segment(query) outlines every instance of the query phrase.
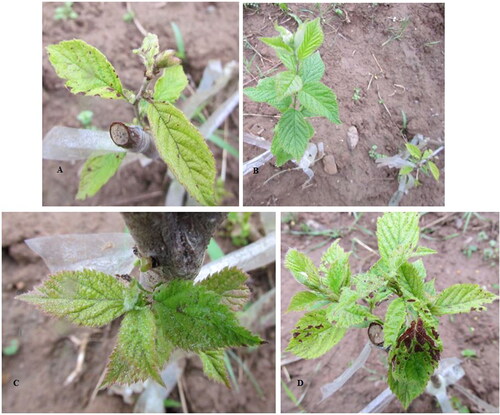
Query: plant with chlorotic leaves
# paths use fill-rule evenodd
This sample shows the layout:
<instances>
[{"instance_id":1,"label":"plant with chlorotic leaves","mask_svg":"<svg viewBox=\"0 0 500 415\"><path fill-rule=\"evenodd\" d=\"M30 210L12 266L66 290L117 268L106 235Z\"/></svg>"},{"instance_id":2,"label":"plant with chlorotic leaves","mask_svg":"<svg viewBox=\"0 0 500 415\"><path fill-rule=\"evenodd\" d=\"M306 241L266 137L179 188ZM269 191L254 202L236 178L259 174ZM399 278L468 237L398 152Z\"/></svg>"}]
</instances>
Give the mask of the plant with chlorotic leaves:
<instances>
[{"instance_id":1,"label":"plant with chlorotic leaves","mask_svg":"<svg viewBox=\"0 0 500 415\"><path fill-rule=\"evenodd\" d=\"M475 284L455 284L440 292L435 289L435 279L426 280L427 274L422 259L411 260L416 257L437 253L435 251L418 245L419 239L418 213L385 213L377 222L377 235L380 258L367 272L352 276L349 263L349 253L344 252L336 240L323 255L318 269L305 254L292 249L286 254L285 267L290 270L297 281L305 286L308 290L298 292L290 301L288 311L308 311L295 325L287 350L302 358L311 359L323 355L339 342L350 328L365 328L375 325L383 327L383 342L379 345L388 350L388 372L387 377L390 388L405 408L422 393L438 365L443 346L438 333L439 319L442 315L486 310L483 304L492 302L499 297ZM381 317L373 312L384 301L389 301L385 316Z\"/></svg>"},{"instance_id":2,"label":"plant with chlorotic leaves","mask_svg":"<svg viewBox=\"0 0 500 415\"><path fill-rule=\"evenodd\" d=\"M144 39L141 47L132 51L141 58L145 68L143 81L137 93L124 88L121 81L112 65L100 51L82 40L63 41L47 47L49 59L59 77L66 80L66 85L72 93L117 100L123 100L133 105L136 116L134 122L139 124L141 134L149 128L160 156L178 180L193 198L203 205L216 205L215 184L216 169L214 157L200 132L173 103L177 101L188 82L180 61L173 50L160 51L157 35L148 33ZM88 158L82 169L77 199L83 199L96 194L99 190L118 170L126 153L95 154Z\"/></svg>"},{"instance_id":3,"label":"plant with chlorotic leaves","mask_svg":"<svg viewBox=\"0 0 500 415\"><path fill-rule=\"evenodd\" d=\"M324 37L319 18L312 21L301 23L294 34L282 26L275 25L275 29L279 32L279 36L259 38L261 41L275 50L277 56L287 69L277 75L261 79L256 87L245 88L243 92L251 99L256 102L264 102L276 108L282 113L278 122L274 129L271 151L276 158L276 165L280 166L290 160L300 161L307 149L309 140L313 137L315 131L311 123L305 118L321 116L336 124L340 124L336 94L331 89L320 81L324 75L325 67L318 49L323 42Z\"/></svg>"},{"instance_id":4,"label":"plant with chlorotic leaves","mask_svg":"<svg viewBox=\"0 0 500 415\"><path fill-rule=\"evenodd\" d=\"M164 386L160 373L175 348L196 353L201 359L206 376L230 387L227 371L224 361L224 348L242 346L250 347L262 344L263 340L240 325L235 314L249 299L249 288L244 284L249 275L234 267L223 269L198 283L178 278L165 283L157 284L152 291L147 290L134 278L126 278L129 282L104 273L88 269L81 271L63 271L50 276L45 282L30 292L16 298L36 305L48 314L58 317L63 317L78 325L97 327L103 326L123 315L116 345L108 362L106 375L100 387L105 387L115 383L130 384L150 378Z\"/></svg>"}]
</instances>

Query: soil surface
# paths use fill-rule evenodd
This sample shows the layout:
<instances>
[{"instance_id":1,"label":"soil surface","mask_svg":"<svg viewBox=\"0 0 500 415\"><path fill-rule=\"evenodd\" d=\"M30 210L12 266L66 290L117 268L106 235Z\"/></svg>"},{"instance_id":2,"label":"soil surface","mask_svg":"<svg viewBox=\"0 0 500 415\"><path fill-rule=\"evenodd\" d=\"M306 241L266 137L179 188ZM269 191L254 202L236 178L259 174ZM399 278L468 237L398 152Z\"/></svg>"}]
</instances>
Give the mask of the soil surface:
<instances>
[{"instance_id":1,"label":"soil surface","mask_svg":"<svg viewBox=\"0 0 500 415\"><path fill-rule=\"evenodd\" d=\"M125 3L74 3L73 9L80 15L76 20L54 21L54 10L63 3L43 3L43 136L55 125L83 128L76 118L81 111L93 110L93 125L99 129L107 131L113 121L131 122L134 116L132 106L124 101L108 100L97 97L75 96L66 89L62 79L58 78L47 57L45 46L65 40L81 39L102 51L115 68L125 88L137 91L142 82L144 69L140 59L131 52L142 44L143 36L133 23L126 23L122 18L127 11ZM187 57L183 64L192 88L199 83L204 69L210 60L220 60L223 66L232 61L238 61L238 27L239 5L235 3L178 3L133 3L134 14L146 31L157 34L161 49L177 48L170 22L174 22L179 26L184 40ZM79 172L84 161L75 163L43 160L43 206L78 205L108 206L113 205L163 205L170 180L166 177L166 165L158 160L144 168L136 161L122 167L116 175L93 197L82 201L75 201L79 180ZM224 205L238 205L239 162L236 158L228 154L227 160L225 189L232 194L223 200ZM238 149L238 107L227 120L226 137L229 143ZM211 142L207 142L216 160L219 178L223 156L221 149ZM228 97L223 92L209 103L205 115L210 113ZM60 165L65 174L56 174ZM186 90L186 96L192 94Z\"/></svg>"},{"instance_id":2,"label":"soil surface","mask_svg":"<svg viewBox=\"0 0 500 415\"><path fill-rule=\"evenodd\" d=\"M16 295L26 292L42 282L49 272L42 259L30 250L23 241L28 238L66 233L90 233L121 232L125 231L125 225L119 213L4 213L3 217L2 248L2 330L3 348L15 338L21 343L18 352L11 356L3 356L2 370L3 412L133 412L133 406L126 404L120 395L112 395L107 391L100 391L92 402L90 398L99 381L115 342L120 320L105 327L96 329L82 328L48 316L32 306L14 299ZM242 348L232 349L233 353L242 360L262 390L258 392L240 365L236 364L234 359L230 359L239 387L229 390L225 387L207 379L203 374L200 361L196 356L182 357L180 363L184 368L182 383L188 412L275 412L275 340L274 297L265 296L271 300L266 302L259 312L250 317L252 330L270 343L251 350ZM275 287L275 266L271 263L267 268L251 271L248 283L252 293L251 304ZM63 386L65 380L74 369L77 361L78 349L69 336L81 339L88 333L91 337L86 350L83 370L73 383ZM235 250L227 233L220 231L215 237L224 253ZM254 238L262 227L259 220L251 220ZM168 398L181 402L177 386ZM13 386L14 379L19 379L19 386ZM271 313L274 318L261 321Z\"/></svg>"},{"instance_id":3,"label":"soil surface","mask_svg":"<svg viewBox=\"0 0 500 415\"><path fill-rule=\"evenodd\" d=\"M404 148L405 139L411 140L416 133L431 138L430 148L435 149L444 142L444 5L432 4L362 4L336 3L343 13L340 17L334 10L334 4L311 4L289 4L290 11L304 20L321 17L325 41L319 50L326 68L322 82L329 86L337 95L341 125L335 125L322 118L311 118L316 133L311 142L323 142L326 155L334 155L338 173L328 175L321 160L311 167L315 174L311 187L300 190L307 177L301 170L289 171L263 183L276 173L297 166L290 162L278 169L271 160L258 173L244 176L244 205L317 206L357 206L361 205L386 206L398 186L396 169L378 168L368 153L375 144L379 153L393 156ZM258 8L244 8L244 87L255 86L261 77L274 75L284 69L272 49L259 41L259 37L277 36L274 26L275 22L293 31L298 27L295 20L275 5L260 4ZM265 103L254 103L244 95L244 131L272 140L274 127L278 119L278 111ZM403 198L400 204L409 206L444 205L444 151L436 162L442 173L438 183L431 177L421 176L422 186L412 189ZM359 133L359 144L350 152L347 143L347 130L354 125ZM249 160L262 153L261 149L244 144L244 161ZM409 19L409 23L399 39L393 40L382 46L396 32L401 33L403 19ZM402 132L402 110L408 119L406 139ZM355 89L359 89L359 100L354 99Z\"/></svg>"},{"instance_id":4,"label":"soil surface","mask_svg":"<svg viewBox=\"0 0 500 415\"><path fill-rule=\"evenodd\" d=\"M387 361L385 352L376 349L371 352L366 364L333 395L321 403L320 387L331 382L343 373L358 356L368 340L367 329L352 329L332 350L317 359L296 361L282 366L281 377L298 399L305 391L305 396L301 403L306 412L325 412L342 413L359 412L386 388ZM455 283L476 283L498 295L499 271L497 257L487 260L483 259L491 240L498 242L499 214L481 214L485 220L472 217L464 233L465 221L461 213L429 213L420 218L421 229L428 227L422 235L420 244L438 251L433 255L423 257L429 279L434 278L438 292ZM442 358L459 357L466 375L457 382L488 403L498 408L499 402L499 303L487 304L487 312L451 315L440 318L439 332L443 342ZM356 242L355 238L376 251L377 245L375 234L377 213L364 213L355 227L351 227L355 219L351 213L303 213L282 215L289 221L282 224L281 259L291 247L308 254L316 265L320 262L321 255L333 240L321 237L291 235L290 231L300 231L305 224L313 230L329 230L341 235L340 244L345 251L353 251L350 257L352 274L366 271L378 257ZM291 297L303 288L284 267L282 262L281 304L282 320L281 344L283 361L294 356L284 351L290 339L290 332L303 312L286 312ZM423 394L412 402L407 412L442 412L432 395ZM452 386L448 388L448 396L454 397L472 412L478 412L479 408ZM282 412L300 412L287 395L282 393ZM405 412L400 403L395 398L382 412ZM472 348L477 354L476 358L461 357L461 351ZM463 250L474 246L478 249L468 257L464 254ZM304 387L297 387L298 378L304 381Z\"/></svg>"}]
</instances>

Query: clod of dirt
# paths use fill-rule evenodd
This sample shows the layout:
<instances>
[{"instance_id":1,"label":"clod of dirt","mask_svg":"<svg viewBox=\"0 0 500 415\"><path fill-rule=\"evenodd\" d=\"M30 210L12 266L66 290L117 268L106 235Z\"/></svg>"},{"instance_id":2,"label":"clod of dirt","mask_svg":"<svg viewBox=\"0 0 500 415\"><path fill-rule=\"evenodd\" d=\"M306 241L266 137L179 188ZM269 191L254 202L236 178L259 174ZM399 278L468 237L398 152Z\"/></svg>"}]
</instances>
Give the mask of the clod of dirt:
<instances>
[{"instance_id":1,"label":"clod of dirt","mask_svg":"<svg viewBox=\"0 0 500 415\"><path fill-rule=\"evenodd\" d=\"M359 139L359 137L357 129L355 126L351 126L348 130L347 135L347 141L348 147L350 151L353 151L358 143Z\"/></svg>"},{"instance_id":2,"label":"clod of dirt","mask_svg":"<svg viewBox=\"0 0 500 415\"><path fill-rule=\"evenodd\" d=\"M323 164L324 170L327 174L332 175L334 175L338 173L337 164L336 166L335 158L333 154L328 154L330 155L326 155L323 159Z\"/></svg>"}]
</instances>

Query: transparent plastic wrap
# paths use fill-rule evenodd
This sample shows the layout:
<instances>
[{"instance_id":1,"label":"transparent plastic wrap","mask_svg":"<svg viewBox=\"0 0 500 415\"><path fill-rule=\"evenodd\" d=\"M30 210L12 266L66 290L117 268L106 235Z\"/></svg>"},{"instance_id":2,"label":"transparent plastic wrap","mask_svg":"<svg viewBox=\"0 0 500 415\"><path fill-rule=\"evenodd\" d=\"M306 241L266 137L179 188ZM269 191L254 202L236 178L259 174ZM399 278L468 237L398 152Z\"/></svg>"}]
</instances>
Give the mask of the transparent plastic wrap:
<instances>
[{"instance_id":1,"label":"transparent plastic wrap","mask_svg":"<svg viewBox=\"0 0 500 415\"><path fill-rule=\"evenodd\" d=\"M97 155L109 153L124 153L126 150L114 144L110 137L109 132L74 128L59 126L54 126L46 135L43 141L42 148L42 154L44 159L53 160L68 161L85 160L91 155Z\"/></svg>"},{"instance_id":2,"label":"transparent plastic wrap","mask_svg":"<svg viewBox=\"0 0 500 415\"><path fill-rule=\"evenodd\" d=\"M48 268L53 273L65 270L75 271L88 268L111 274L127 274L133 269L133 265L136 258L133 252L134 241L130 234L124 233L103 233L101 234L68 234L40 237L26 240L25 243L35 252L42 257Z\"/></svg>"}]
</instances>

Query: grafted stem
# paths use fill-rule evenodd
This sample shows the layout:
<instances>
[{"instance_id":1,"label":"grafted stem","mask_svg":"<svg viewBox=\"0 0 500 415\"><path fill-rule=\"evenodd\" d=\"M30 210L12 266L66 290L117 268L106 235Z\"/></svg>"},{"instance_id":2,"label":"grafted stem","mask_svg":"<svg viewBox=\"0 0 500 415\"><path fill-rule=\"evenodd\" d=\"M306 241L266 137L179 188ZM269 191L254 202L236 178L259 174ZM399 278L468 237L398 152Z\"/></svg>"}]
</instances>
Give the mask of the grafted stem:
<instances>
[{"instance_id":1,"label":"grafted stem","mask_svg":"<svg viewBox=\"0 0 500 415\"><path fill-rule=\"evenodd\" d=\"M150 289L156 284L169 281L175 278L194 279L202 266L208 244L216 229L225 218L226 214L222 213L198 213L121 213L136 243L139 256L152 259L153 268L141 275L141 283L145 288Z\"/></svg>"}]
</instances>

